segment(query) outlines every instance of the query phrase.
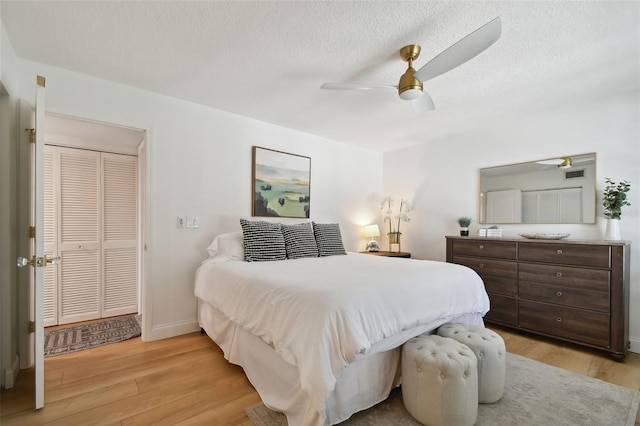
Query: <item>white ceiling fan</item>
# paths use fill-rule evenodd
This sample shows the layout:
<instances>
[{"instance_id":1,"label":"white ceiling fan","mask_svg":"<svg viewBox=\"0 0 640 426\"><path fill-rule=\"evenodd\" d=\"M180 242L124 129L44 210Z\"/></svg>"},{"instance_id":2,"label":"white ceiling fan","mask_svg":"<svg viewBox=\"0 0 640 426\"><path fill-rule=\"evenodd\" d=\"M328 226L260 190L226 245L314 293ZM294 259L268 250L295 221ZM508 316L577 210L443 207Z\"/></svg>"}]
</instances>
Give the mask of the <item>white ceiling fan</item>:
<instances>
[{"instance_id":1,"label":"white ceiling fan","mask_svg":"<svg viewBox=\"0 0 640 426\"><path fill-rule=\"evenodd\" d=\"M400 50L400 55L404 61L408 63L408 69L401 77L398 85L371 85L328 83L323 84L320 88L331 90L361 90L392 89L397 90L400 98L411 102L414 112L424 112L434 109L434 104L429 94L423 90L423 83L459 66L476 56L488 48L500 38L502 26L500 17L497 17L460 40L442 52L416 71L413 67L413 61L418 58L421 49L419 45L407 45Z\"/></svg>"}]
</instances>

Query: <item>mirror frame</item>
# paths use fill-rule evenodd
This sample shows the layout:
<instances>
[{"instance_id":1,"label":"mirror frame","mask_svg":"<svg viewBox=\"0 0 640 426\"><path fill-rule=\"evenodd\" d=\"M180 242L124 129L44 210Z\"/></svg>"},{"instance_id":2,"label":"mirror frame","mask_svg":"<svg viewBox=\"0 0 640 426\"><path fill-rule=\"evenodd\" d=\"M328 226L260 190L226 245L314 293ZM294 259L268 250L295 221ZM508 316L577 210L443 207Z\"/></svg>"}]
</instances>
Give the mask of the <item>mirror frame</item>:
<instances>
[{"instance_id":1,"label":"mirror frame","mask_svg":"<svg viewBox=\"0 0 640 426\"><path fill-rule=\"evenodd\" d=\"M597 202L597 154L594 152L548 158L531 161L481 168L479 170L479 176L478 223L482 225L513 224L538 225L543 224L561 225L580 224L596 224ZM521 220L517 222L498 221L494 222L487 221L486 216L485 186L482 179L487 177L482 173L490 171L497 172L502 172L513 169L517 171L513 174L524 173L529 169L531 173L544 171L545 166L549 170L556 170L552 167L560 167L557 163L567 158L573 159L578 157L578 164L573 161L571 167L580 170L580 160L583 156L588 161L589 157L593 157L593 177L586 176L589 182L593 182L593 221L571 222L524 222ZM538 190L549 189L543 187ZM583 204L584 206L585 200L583 195ZM528 190L536 190L530 187ZM544 162L546 166L542 164Z\"/></svg>"}]
</instances>

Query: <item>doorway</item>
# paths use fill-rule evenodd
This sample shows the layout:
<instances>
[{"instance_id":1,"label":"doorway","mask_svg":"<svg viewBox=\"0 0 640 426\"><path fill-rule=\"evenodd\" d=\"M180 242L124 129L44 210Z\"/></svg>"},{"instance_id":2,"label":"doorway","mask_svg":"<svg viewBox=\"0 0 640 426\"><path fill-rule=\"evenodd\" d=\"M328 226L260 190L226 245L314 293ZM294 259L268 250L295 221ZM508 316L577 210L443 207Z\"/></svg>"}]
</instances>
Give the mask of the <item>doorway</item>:
<instances>
[{"instance_id":1,"label":"doorway","mask_svg":"<svg viewBox=\"0 0 640 426\"><path fill-rule=\"evenodd\" d=\"M45 120L45 251L53 258L60 258L60 264L45 273L44 293L45 326L68 324L140 312L141 276L141 226L143 216L141 198L144 186L140 163L145 160L137 155L145 143L145 131L47 113Z\"/></svg>"}]
</instances>

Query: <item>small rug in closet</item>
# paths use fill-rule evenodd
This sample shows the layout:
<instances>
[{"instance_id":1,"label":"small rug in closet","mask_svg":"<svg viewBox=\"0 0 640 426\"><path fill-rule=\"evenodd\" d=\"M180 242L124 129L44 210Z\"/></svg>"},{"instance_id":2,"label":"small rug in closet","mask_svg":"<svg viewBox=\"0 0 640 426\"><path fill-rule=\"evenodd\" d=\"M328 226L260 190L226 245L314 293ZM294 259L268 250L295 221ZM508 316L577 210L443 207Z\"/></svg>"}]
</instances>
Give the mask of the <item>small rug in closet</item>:
<instances>
[{"instance_id":1,"label":"small rug in closet","mask_svg":"<svg viewBox=\"0 0 640 426\"><path fill-rule=\"evenodd\" d=\"M57 329L49 331L45 330L44 349L44 357L50 357L55 356L127 340L141 335L140 320L135 315L107 319L103 321Z\"/></svg>"}]
</instances>

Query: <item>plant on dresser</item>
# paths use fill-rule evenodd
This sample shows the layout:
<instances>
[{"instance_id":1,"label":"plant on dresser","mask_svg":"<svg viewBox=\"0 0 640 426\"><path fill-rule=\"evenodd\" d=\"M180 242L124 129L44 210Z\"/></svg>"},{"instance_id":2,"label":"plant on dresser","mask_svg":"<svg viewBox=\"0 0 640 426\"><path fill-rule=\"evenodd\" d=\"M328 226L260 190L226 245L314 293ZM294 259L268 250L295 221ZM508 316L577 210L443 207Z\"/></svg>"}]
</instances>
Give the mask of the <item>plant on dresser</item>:
<instances>
[{"instance_id":1,"label":"plant on dresser","mask_svg":"<svg viewBox=\"0 0 640 426\"><path fill-rule=\"evenodd\" d=\"M615 360L622 361L628 348L629 280L630 242L560 240L534 240L510 238L486 238L447 236L447 262L462 264L473 269L482 277L491 302L491 309L485 317L485 321L564 340L607 351Z\"/></svg>"}]
</instances>

